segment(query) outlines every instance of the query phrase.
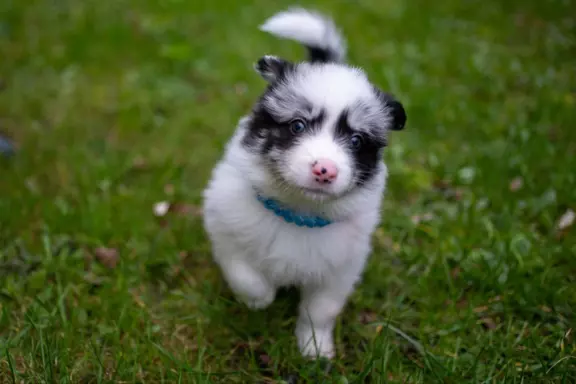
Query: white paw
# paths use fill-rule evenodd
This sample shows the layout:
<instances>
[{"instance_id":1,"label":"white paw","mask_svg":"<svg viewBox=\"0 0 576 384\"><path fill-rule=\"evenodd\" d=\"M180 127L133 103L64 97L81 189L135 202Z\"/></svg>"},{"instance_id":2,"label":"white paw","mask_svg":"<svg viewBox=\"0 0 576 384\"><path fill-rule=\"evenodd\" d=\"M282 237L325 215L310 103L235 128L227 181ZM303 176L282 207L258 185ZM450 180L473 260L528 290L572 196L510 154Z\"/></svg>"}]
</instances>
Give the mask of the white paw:
<instances>
[{"instance_id":1,"label":"white paw","mask_svg":"<svg viewBox=\"0 0 576 384\"><path fill-rule=\"evenodd\" d=\"M275 290L268 290L265 295L257 297L250 297L244 296L238 297L242 302L251 309L256 310L263 309L269 306L274 301L275 297Z\"/></svg>"},{"instance_id":2,"label":"white paw","mask_svg":"<svg viewBox=\"0 0 576 384\"><path fill-rule=\"evenodd\" d=\"M316 330L314 334L311 329L299 329L296 333L301 354L306 357L317 358L325 358L332 359L335 355L335 349L332 335L330 331Z\"/></svg>"}]
</instances>

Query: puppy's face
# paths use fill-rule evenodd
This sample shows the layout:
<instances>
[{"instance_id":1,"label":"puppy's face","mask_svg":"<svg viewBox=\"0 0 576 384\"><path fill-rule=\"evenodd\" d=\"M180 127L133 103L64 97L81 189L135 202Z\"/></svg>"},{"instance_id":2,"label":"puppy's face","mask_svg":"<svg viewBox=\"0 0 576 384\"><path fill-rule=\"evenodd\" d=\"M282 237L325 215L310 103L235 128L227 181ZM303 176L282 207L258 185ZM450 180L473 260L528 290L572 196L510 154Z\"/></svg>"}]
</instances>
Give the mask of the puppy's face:
<instances>
[{"instance_id":1,"label":"puppy's face","mask_svg":"<svg viewBox=\"0 0 576 384\"><path fill-rule=\"evenodd\" d=\"M257 63L256 69L269 83L269 87L256 105L242 144L260 156L262 163L279 187L291 192L295 191L308 198L317 199L339 196L364 185L380 170L382 149L386 146L387 131L403 129L406 121L406 115L401 104L372 85L361 71L337 64L311 64L307 63L293 64L275 57L266 56Z\"/></svg>"}]
</instances>

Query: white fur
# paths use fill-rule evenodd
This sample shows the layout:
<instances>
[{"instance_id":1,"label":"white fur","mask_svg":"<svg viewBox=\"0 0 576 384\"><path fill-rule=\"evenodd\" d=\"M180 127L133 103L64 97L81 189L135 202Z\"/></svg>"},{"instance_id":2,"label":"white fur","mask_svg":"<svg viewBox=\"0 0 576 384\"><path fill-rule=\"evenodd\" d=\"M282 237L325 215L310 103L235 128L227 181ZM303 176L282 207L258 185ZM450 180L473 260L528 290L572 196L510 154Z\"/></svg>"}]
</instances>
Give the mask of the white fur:
<instances>
[{"instance_id":1,"label":"white fur","mask_svg":"<svg viewBox=\"0 0 576 384\"><path fill-rule=\"evenodd\" d=\"M295 40L305 45L324 49L329 51L335 56L334 59L339 62L343 61L346 54L346 44L340 33L336 28L331 20L318 13L300 8L293 8L287 11L278 13L267 20L264 24L260 26L261 30L283 38Z\"/></svg>"},{"instance_id":2,"label":"white fur","mask_svg":"<svg viewBox=\"0 0 576 384\"><path fill-rule=\"evenodd\" d=\"M336 142L333 134L335 123L344 108L374 104L374 97L367 79L361 71L336 64L302 68L300 78L276 89L284 95L294 95L280 100L273 98L263 102L278 115L295 112L291 105L303 97L326 111L325 120L317 133L307 136L285 152L278 152L282 181L272 172L259 153L245 147L242 142L252 118L248 116L241 119L235 133L227 145L224 155L213 171L212 177L204 193L204 224L213 247L213 256L229 286L240 300L255 309L265 308L273 302L278 288L286 286L296 286L301 289L302 297L296 329L298 344L303 355L314 357L318 355L330 358L334 356L333 328L336 319L361 276L371 249L371 235L379 222L381 202L386 183L387 169L383 162L379 162L375 176L362 186L356 186L353 179L353 167L350 156L343 149L343 143ZM265 208L256 198L256 190L268 197L276 199L298 211L330 218L334 223L322 228L299 227L284 220ZM319 158L327 158L335 162L339 170L338 178L331 184L324 186L323 193L308 193L302 190L315 184L310 172L310 163ZM272 18L268 26L278 32L285 23L289 24L302 15L284 15L276 19ZM350 113L351 124L355 122L354 113ZM310 25L309 30L321 28L317 25ZM278 116L289 120L295 116Z\"/></svg>"},{"instance_id":3,"label":"white fur","mask_svg":"<svg viewBox=\"0 0 576 384\"><path fill-rule=\"evenodd\" d=\"M296 333L300 349L305 356L334 356L333 329L335 320L360 277L371 249L370 242L371 234L379 222L381 198L385 187L386 169L383 163L380 173L374 178L371 186L358 189L338 199L320 203L285 194L276 186L260 163L258 156L245 150L239 142L247 121L243 119L227 148L224 157L215 168L212 179L204 193L204 215L205 227L213 245L213 255L230 287L241 300L254 309L264 308L271 304L279 287L296 285L302 289L302 299ZM255 196L255 187L269 196L281 199L311 213L322 214L336 222L324 228L302 228L286 222L264 208Z\"/></svg>"}]
</instances>

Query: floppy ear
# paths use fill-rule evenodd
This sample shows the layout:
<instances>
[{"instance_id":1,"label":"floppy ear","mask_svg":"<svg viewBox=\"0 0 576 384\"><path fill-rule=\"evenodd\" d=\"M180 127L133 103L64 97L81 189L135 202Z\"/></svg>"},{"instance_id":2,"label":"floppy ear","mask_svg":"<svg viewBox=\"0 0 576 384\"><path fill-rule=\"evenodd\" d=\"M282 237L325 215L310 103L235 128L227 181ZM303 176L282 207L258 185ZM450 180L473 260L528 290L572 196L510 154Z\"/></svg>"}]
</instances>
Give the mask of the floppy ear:
<instances>
[{"instance_id":1,"label":"floppy ear","mask_svg":"<svg viewBox=\"0 0 576 384\"><path fill-rule=\"evenodd\" d=\"M392 123L390 129L396 131L404 129L406 123L407 117L405 110L401 102L397 100L391 95L380 90L376 88L378 98L382 104L383 108L388 111L388 112L392 118Z\"/></svg>"},{"instance_id":2,"label":"floppy ear","mask_svg":"<svg viewBox=\"0 0 576 384\"><path fill-rule=\"evenodd\" d=\"M257 61L254 66L255 70L259 73L261 77L265 79L267 82L272 83L283 77L287 71L293 68L293 64L285 60L275 56L266 55Z\"/></svg>"}]
</instances>

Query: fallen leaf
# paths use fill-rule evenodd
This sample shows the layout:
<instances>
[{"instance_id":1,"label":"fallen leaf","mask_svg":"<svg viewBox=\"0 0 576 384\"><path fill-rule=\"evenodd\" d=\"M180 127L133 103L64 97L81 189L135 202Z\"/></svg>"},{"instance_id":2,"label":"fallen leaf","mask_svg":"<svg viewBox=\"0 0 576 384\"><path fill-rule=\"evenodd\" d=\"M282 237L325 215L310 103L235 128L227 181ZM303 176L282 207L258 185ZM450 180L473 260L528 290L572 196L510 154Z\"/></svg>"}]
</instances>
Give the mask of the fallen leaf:
<instances>
[{"instance_id":1,"label":"fallen leaf","mask_svg":"<svg viewBox=\"0 0 576 384\"><path fill-rule=\"evenodd\" d=\"M95 248L94 254L96 259L102 264L107 267L111 269L115 268L118 262L119 258L119 254L117 250L112 248L103 247Z\"/></svg>"},{"instance_id":2,"label":"fallen leaf","mask_svg":"<svg viewBox=\"0 0 576 384\"><path fill-rule=\"evenodd\" d=\"M481 307L477 307L472 310L476 313L479 313L484 312L488 310L488 306L479 306Z\"/></svg>"},{"instance_id":3,"label":"fallen leaf","mask_svg":"<svg viewBox=\"0 0 576 384\"><path fill-rule=\"evenodd\" d=\"M480 319L480 324L486 328L491 330L496 328L497 326L496 322L491 318L489 317L485 317Z\"/></svg>"},{"instance_id":4,"label":"fallen leaf","mask_svg":"<svg viewBox=\"0 0 576 384\"><path fill-rule=\"evenodd\" d=\"M154 215L158 217L162 217L166 215L170 208L170 203L165 201L161 201L163 202L159 202L155 203L153 207Z\"/></svg>"},{"instance_id":5,"label":"fallen leaf","mask_svg":"<svg viewBox=\"0 0 576 384\"><path fill-rule=\"evenodd\" d=\"M377 316L376 313L366 310L361 312L358 316L358 321L362 324L367 324L375 322L377 320Z\"/></svg>"},{"instance_id":6,"label":"fallen leaf","mask_svg":"<svg viewBox=\"0 0 576 384\"><path fill-rule=\"evenodd\" d=\"M558 222L557 226L559 230L563 230L573 225L574 222L576 218L576 214L573 210L569 209L568 209L561 217Z\"/></svg>"},{"instance_id":7,"label":"fallen leaf","mask_svg":"<svg viewBox=\"0 0 576 384\"><path fill-rule=\"evenodd\" d=\"M547 306L543 305L539 308L544 312L548 313L552 312L552 309Z\"/></svg>"},{"instance_id":8,"label":"fallen leaf","mask_svg":"<svg viewBox=\"0 0 576 384\"><path fill-rule=\"evenodd\" d=\"M510 182L509 187L510 191L515 192L522 188L523 184L523 179L520 177L516 177Z\"/></svg>"},{"instance_id":9,"label":"fallen leaf","mask_svg":"<svg viewBox=\"0 0 576 384\"><path fill-rule=\"evenodd\" d=\"M175 213L179 215L190 215L198 217L198 216L202 216L203 214L202 208L194 205L183 203L173 203L175 204L171 204L169 208L169 212L171 212Z\"/></svg>"}]
</instances>

